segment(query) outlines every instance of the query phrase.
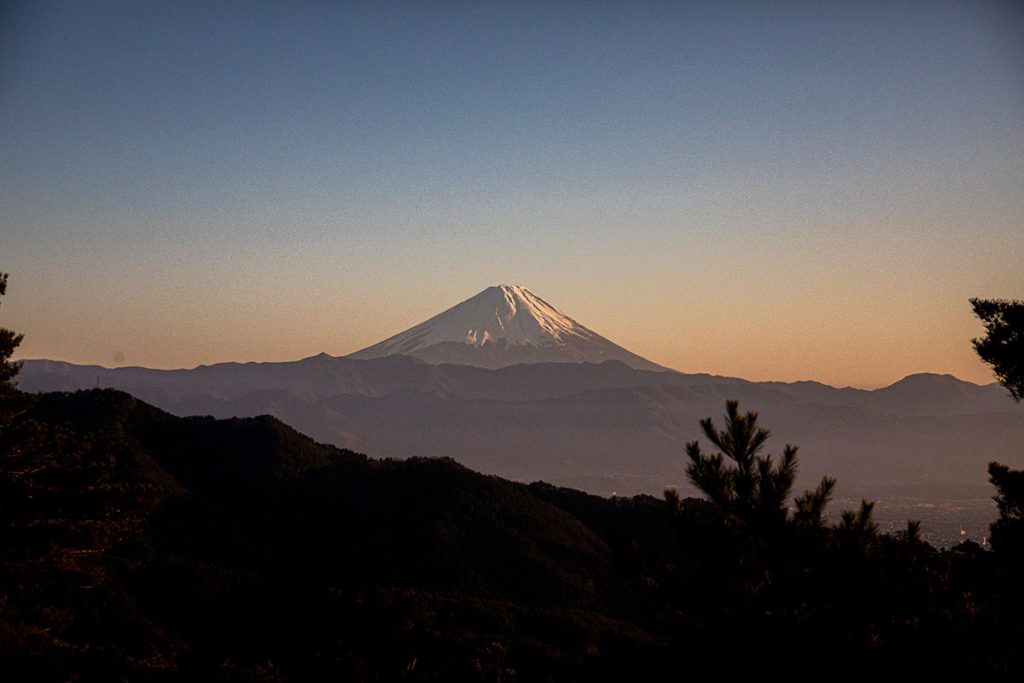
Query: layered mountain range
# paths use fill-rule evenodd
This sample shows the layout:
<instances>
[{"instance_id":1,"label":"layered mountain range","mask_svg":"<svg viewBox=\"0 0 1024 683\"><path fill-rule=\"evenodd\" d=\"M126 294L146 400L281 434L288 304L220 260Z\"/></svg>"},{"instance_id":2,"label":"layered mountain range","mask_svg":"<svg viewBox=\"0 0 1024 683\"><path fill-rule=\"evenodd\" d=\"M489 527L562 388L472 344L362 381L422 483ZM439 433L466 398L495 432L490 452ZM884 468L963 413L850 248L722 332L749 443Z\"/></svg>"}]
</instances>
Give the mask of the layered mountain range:
<instances>
[{"instance_id":1,"label":"layered mountain range","mask_svg":"<svg viewBox=\"0 0 1024 683\"><path fill-rule=\"evenodd\" d=\"M758 410L762 425L774 432L766 452L780 453L785 442L800 446L802 481L812 482L823 474L839 477L840 485L955 486L987 497L986 464L994 459L1019 467L1024 436L1024 416L1000 385L978 386L947 375L914 375L875 392L813 383L748 382L742 379L669 371L618 346L562 314L523 287L493 287L401 334L344 358L322 354L294 362L217 364L188 370L114 369L42 360L26 360L20 376L21 388L30 391L69 391L99 386L121 389L177 415L209 414L219 417L272 415L319 441L380 457L450 456L472 469L526 481L543 480L600 493L660 493L665 486L685 486L685 443L700 438L699 419L712 416L719 420L726 400L738 399L742 410ZM525 357L544 362L518 362Z\"/></svg>"}]
</instances>

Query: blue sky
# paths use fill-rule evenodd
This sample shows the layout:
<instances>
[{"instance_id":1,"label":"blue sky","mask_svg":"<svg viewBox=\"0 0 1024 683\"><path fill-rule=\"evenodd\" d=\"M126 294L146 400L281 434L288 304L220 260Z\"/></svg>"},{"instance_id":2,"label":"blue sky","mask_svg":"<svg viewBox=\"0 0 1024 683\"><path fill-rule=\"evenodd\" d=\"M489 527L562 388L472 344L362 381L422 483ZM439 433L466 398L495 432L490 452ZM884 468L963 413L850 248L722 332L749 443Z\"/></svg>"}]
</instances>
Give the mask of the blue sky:
<instances>
[{"instance_id":1,"label":"blue sky","mask_svg":"<svg viewBox=\"0 0 1024 683\"><path fill-rule=\"evenodd\" d=\"M112 365L118 352L131 364L178 367L228 360L287 360L323 351L339 355L370 345L494 284L523 284L586 325L651 360L686 371L876 387L917 371L949 372L979 382L991 377L968 344L981 331L965 302L968 296L1024 297L1024 7L1019 3L564 3L5 3L0 10L0 269L12 275L0 323L26 333L21 355Z\"/></svg>"}]
</instances>

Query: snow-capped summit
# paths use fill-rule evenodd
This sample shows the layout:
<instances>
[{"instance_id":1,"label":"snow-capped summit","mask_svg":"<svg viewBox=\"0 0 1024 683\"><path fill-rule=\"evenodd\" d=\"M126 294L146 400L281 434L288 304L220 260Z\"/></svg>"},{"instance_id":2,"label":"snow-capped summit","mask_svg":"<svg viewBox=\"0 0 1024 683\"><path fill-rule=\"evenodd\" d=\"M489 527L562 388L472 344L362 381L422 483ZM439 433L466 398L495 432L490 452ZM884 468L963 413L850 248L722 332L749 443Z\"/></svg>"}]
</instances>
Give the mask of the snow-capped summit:
<instances>
[{"instance_id":1,"label":"snow-capped summit","mask_svg":"<svg viewBox=\"0 0 1024 683\"><path fill-rule=\"evenodd\" d=\"M619 360L637 369L662 371L666 369L618 346L581 325L522 286L501 285L492 287L428 320L382 342L349 355L349 358L363 360L395 355L412 356L433 364L449 363L496 368L522 363L551 362L603 362L607 360Z\"/></svg>"}]
</instances>

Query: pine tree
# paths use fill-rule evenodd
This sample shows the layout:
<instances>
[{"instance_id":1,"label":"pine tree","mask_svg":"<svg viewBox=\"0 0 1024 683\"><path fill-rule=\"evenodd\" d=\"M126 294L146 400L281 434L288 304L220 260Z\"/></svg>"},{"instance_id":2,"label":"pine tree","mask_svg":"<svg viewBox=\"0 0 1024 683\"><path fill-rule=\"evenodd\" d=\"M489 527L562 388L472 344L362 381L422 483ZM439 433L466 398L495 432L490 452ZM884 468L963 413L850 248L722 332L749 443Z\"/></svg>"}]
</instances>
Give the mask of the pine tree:
<instances>
[{"instance_id":1,"label":"pine tree","mask_svg":"<svg viewBox=\"0 0 1024 683\"><path fill-rule=\"evenodd\" d=\"M993 367L1000 383L1008 389L1016 402L1024 399L1024 301L988 300L973 298L970 302L975 313L985 325L986 336L972 340L979 357ZM1024 564L1024 471L1011 469L997 462L990 462L988 472L997 492L995 497L1000 517L990 528L993 549L1005 559L1012 559L1017 563Z\"/></svg>"},{"instance_id":2,"label":"pine tree","mask_svg":"<svg viewBox=\"0 0 1024 683\"><path fill-rule=\"evenodd\" d=\"M1016 562L1024 566L1024 470L1014 470L997 462L991 462L989 468L990 482L996 487L997 493L994 497L1000 517L990 527L991 541L994 551L1008 558L1014 557Z\"/></svg>"},{"instance_id":3,"label":"pine tree","mask_svg":"<svg viewBox=\"0 0 1024 683\"><path fill-rule=\"evenodd\" d=\"M31 402L31 398L17 391L15 378L21 367L21 363L11 362L10 359L23 339L23 335L8 329L0 327L0 433L13 422L14 417L24 411ZM6 294L8 274L0 272L0 299Z\"/></svg>"},{"instance_id":4,"label":"pine tree","mask_svg":"<svg viewBox=\"0 0 1024 683\"><path fill-rule=\"evenodd\" d=\"M1017 402L1024 400L1024 301L1010 300L984 300L973 297L970 301L975 313L985 325L986 336L972 340L978 355L993 368L999 382L1005 386Z\"/></svg>"},{"instance_id":5,"label":"pine tree","mask_svg":"<svg viewBox=\"0 0 1024 683\"><path fill-rule=\"evenodd\" d=\"M774 462L771 455L759 455L771 433L758 425L756 412L739 413L737 401L728 401L725 428L718 431L710 417L700 421L703 433L720 452L714 455L704 454L698 442L687 443L686 450L688 459L687 474L690 481L708 497L724 526L762 533L776 531L792 523L807 527L815 527L821 524L822 514L833 492L835 480L825 476L815 490L807 491L795 500L795 515L791 515L787 505L797 473L797 446L786 444L780 461Z\"/></svg>"},{"instance_id":6,"label":"pine tree","mask_svg":"<svg viewBox=\"0 0 1024 683\"><path fill-rule=\"evenodd\" d=\"M789 501L798 469L797 448L787 444L778 460L761 454L771 433L757 425L757 412L740 413L737 401L728 401L724 428L717 429L710 417L700 422L702 431L718 453L705 453L698 442L686 444L688 478L708 499L703 506L685 503L675 490L666 491L668 506L687 557L678 574L680 583L671 604L687 644L712 658L731 657L736 647L742 648L741 674L762 674L764 659L798 645L810 670L827 670L838 660L878 655L880 644L887 645L883 656L899 662L910 657L895 644L913 644L923 631L917 617L933 617L929 568L931 548L920 539L920 524L910 520L905 531L882 535L872 517L873 503L864 500L856 511L845 511L837 522L829 525L823 517L836 481L824 476L817 487Z\"/></svg>"},{"instance_id":7,"label":"pine tree","mask_svg":"<svg viewBox=\"0 0 1024 683\"><path fill-rule=\"evenodd\" d=\"M686 445L688 478L707 498L710 504L700 509L683 503L675 490L666 490L666 500L680 540L690 557L689 571L693 580L701 586L708 605L695 605L695 609L752 614L778 613L798 608L793 585L802 570L795 560L821 547L827 530L821 518L836 482L825 476L816 489L805 492L793 502L795 511L787 506L797 474L797 446L786 445L778 462L769 455L760 455L771 432L758 426L756 412L739 413L737 401L728 401L724 429L718 430L710 417L700 422L703 433L719 452L707 455L696 441Z\"/></svg>"}]
</instances>

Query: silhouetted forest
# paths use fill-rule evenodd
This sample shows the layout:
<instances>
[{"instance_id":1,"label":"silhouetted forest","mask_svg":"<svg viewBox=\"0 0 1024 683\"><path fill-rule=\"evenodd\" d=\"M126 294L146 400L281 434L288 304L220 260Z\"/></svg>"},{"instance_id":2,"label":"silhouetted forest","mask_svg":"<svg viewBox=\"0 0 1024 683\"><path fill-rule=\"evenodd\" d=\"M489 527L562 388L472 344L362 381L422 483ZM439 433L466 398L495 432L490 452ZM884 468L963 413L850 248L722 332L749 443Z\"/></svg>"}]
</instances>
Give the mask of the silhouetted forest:
<instances>
[{"instance_id":1,"label":"silhouetted forest","mask_svg":"<svg viewBox=\"0 0 1024 683\"><path fill-rule=\"evenodd\" d=\"M829 478L788 504L798 462L794 446L776 460L761 454L770 435L732 402L721 430L710 417L700 424L715 453L694 442L681 454L707 499L634 497L606 499L540 483L526 485L476 473L449 459L377 460L312 441L272 417L223 420L175 417L117 390L29 395L16 391L11 352L20 339L5 329L0 346L0 670L9 681L292 681L357 680L534 681L643 680L658 675L762 675L773 669L810 674L898 672L923 676L1020 674L1024 624L1021 473L993 462L990 470L1000 508L992 552L970 542L942 552L921 541L913 521L901 534L882 534L872 521L870 502L834 521L822 516L833 483Z\"/></svg>"}]
</instances>

